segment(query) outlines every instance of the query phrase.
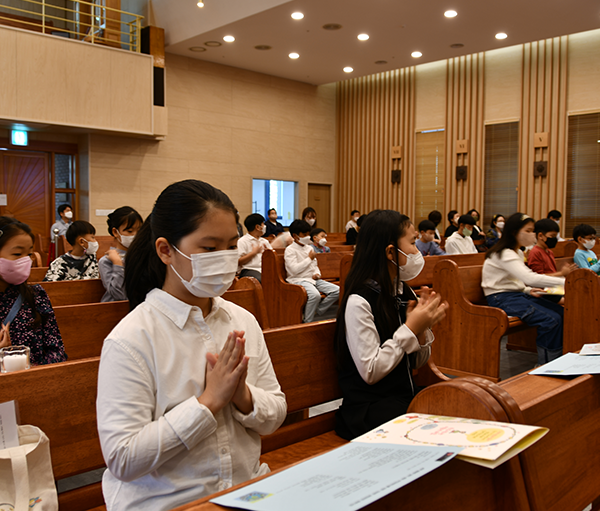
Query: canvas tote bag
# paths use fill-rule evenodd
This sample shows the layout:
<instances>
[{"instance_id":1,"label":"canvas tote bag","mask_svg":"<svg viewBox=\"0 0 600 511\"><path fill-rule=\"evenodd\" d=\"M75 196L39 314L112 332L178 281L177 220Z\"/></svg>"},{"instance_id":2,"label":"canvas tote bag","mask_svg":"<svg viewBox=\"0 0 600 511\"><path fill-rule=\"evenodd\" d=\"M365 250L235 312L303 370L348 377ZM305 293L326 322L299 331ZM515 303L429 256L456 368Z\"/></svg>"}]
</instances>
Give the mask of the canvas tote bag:
<instances>
[{"instance_id":1,"label":"canvas tote bag","mask_svg":"<svg viewBox=\"0 0 600 511\"><path fill-rule=\"evenodd\" d=\"M48 438L39 428L30 425L18 426L19 442L21 446L0 450L0 511L58 511L57 493L53 475Z\"/></svg>"}]
</instances>

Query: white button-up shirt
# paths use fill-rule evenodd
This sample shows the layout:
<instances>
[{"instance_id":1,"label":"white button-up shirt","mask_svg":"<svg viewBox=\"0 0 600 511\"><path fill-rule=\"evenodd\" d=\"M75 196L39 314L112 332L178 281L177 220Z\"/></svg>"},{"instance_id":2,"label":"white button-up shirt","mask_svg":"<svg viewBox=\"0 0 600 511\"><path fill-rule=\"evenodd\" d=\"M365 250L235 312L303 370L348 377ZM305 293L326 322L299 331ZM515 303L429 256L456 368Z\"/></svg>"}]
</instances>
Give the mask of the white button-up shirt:
<instances>
[{"instance_id":1,"label":"white button-up shirt","mask_svg":"<svg viewBox=\"0 0 600 511\"><path fill-rule=\"evenodd\" d=\"M239 265L239 269L245 269L254 270L260 272L262 271L262 253L266 250L271 250L271 246L266 238L256 238L248 233L238 240L238 249L240 258L248 254L259 244L263 249L251 259L245 263Z\"/></svg>"},{"instance_id":2,"label":"white button-up shirt","mask_svg":"<svg viewBox=\"0 0 600 511\"><path fill-rule=\"evenodd\" d=\"M268 466L260 464L260 436L275 431L286 416L286 402L275 375L260 327L249 312L221 298L214 298L211 313L204 319L201 309L184 303L162 290L155 289L147 295L146 300L120 322L104 341L99 370L97 416L102 451L108 468L103 477L103 491L108 510L167 510L227 488L268 472ZM247 416L230 403L215 415L197 399L205 389L206 353L220 353L230 331L245 330L246 353L250 358L246 381L252 395L253 409Z\"/></svg>"},{"instance_id":3,"label":"white button-up shirt","mask_svg":"<svg viewBox=\"0 0 600 511\"><path fill-rule=\"evenodd\" d=\"M304 281L314 282L313 275L317 274L320 278L320 273L316 259L310 259L309 254L314 251L310 245L301 245L294 242L285 249L284 256L285 266L287 274L287 282L294 284Z\"/></svg>"}]
</instances>

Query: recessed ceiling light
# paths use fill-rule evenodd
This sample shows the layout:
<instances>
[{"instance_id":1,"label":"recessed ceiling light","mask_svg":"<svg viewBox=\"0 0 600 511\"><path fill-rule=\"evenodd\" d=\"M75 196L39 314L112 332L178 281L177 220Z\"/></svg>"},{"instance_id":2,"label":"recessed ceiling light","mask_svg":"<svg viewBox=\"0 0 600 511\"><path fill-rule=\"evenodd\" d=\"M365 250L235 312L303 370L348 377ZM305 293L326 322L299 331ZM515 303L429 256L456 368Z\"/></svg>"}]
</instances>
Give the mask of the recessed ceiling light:
<instances>
[{"instance_id":1,"label":"recessed ceiling light","mask_svg":"<svg viewBox=\"0 0 600 511\"><path fill-rule=\"evenodd\" d=\"M328 30L338 30L342 28L342 25L334 23L330 23L322 26L323 29Z\"/></svg>"},{"instance_id":2,"label":"recessed ceiling light","mask_svg":"<svg viewBox=\"0 0 600 511\"><path fill-rule=\"evenodd\" d=\"M360 34L356 37L361 41L365 41L369 39L369 36L370 35L362 33L364 34Z\"/></svg>"},{"instance_id":3,"label":"recessed ceiling light","mask_svg":"<svg viewBox=\"0 0 600 511\"><path fill-rule=\"evenodd\" d=\"M449 10L444 13L445 18L446 17L449 18L453 18L457 16L457 12L453 10Z\"/></svg>"},{"instance_id":4,"label":"recessed ceiling light","mask_svg":"<svg viewBox=\"0 0 600 511\"><path fill-rule=\"evenodd\" d=\"M499 32L501 33L497 33L495 36L496 39L501 40L506 39L508 37L506 33Z\"/></svg>"},{"instance_id":5,"label":"recessed ceiling light","mask_svg":"<svg viewBox=\"0 0 600 511\"><path fill-rule=\"evenodd\" d=\"M415 58L419 58L422 57L422 53L418 51L415 51L411 53L411 57Z\"/></svg>"},{"instance_id":6,"label":"recessed ceiling light","mask_svg":"<svg viewBox=\"0 0 600 511\"><path fill-rule=\"evenodd\" d=\"M268 50L272 49L272 47L268 45L258 45L254 47L254 48L258 50Z\"/></svg>"},{"instance_id":7,"label":"recessed ceiling light","mask_svg":"<svg viewBox=\"0 0 600 511\"><path fill-rule=\"evenodd\" d=\"M300 12L295 12L291 14L291 17L295 20L300 20L304 18L304 14Z\"/></svg>"},{"instance_id":8,"label":"recessed ceiling light","mask_svg":"<svg viewBox=\"0 0 600 511\"><path fill-rule=\"evenodd\" d=\"M218 47L222 45L222 43L218 41L208 41L204 43L205 46L212 47Z\"/></svg>"},{"instance_id":9,"label":"recessed ceiling light","mask_svg":"<svg viewBox=\"0 0 600 511\"><path fill-rule=\"evenodd\" d=\"M347 66L343 68L343 70L345 73L349 73L353 72L354 69L352 67L348 66Z\"/></svg>"},{"instance_id":10,"label":"recessed ceiling light","mask_svg":"<svg viewBox=\"0 0 600 511\"><path fill-rule=\"evenodd\" d=\"M204 6L204 2L201 0L197 2L197 6L200 8L203 8Z\"/></svg>"},{"instance_id":11,"label":"recessed ceiling light","mask_svg":"<svg viewBox=\"0 0 600 511\"><path fill-rule=\"evenodd\" d=\"M379 60L374 62L376 63L374 64L381 65L389 63L385 60Z\"/></svg>"},{"instance_id":12,"label":"recessed ceiling light","mask_svg":"<svg viewBox=\"0 0 600 511\"><path fill-rule=\"evenodd\" d=\"M451 48L463 48L464 46L464 44L460 43L455 43L450 45Z\"/></svg>"},{"instance_id":13,"label":"recessed ceiling light","mask_svg":"<svg viewBox=\"0 0 600 511\"><path fill-rule=\"evenodd\" d=\"M199 46L193 46L195 47L190 47L189 50L195 52L202 52L206 51L206 48Z\"/></svg>"},{"instance_id":14,"label":"recessed ceiling light","mask_svg":"<svg viewBox=\"0 0 600 511\"><path fill-rule=\"evenodd\" d=\"M289 54L289 58L292 59L297 59L299 58L299 54L294 52L293 52Z\"/></svg>"},{"instance_id":15,"label":"recessed ceiling light","mask_svg":"<svg viewBox=\"0 0 600 511\"><path fill-rule=\"evenodd\" d=\"M223 37L223 40L226 42L233 42L235 41L235 37L230 35L227 35Z\"/></svg>"}]
</instances>

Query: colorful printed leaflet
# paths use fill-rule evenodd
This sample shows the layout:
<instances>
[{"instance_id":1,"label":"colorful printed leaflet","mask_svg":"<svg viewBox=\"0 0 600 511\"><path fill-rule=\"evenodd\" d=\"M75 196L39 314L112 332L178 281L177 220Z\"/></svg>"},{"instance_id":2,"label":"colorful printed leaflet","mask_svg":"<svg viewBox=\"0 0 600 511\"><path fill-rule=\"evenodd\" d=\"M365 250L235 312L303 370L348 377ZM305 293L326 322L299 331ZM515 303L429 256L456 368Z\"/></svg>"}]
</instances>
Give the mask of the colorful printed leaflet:
<instances>
[{"instance_id":1,"label":"colorful printed leaflet","mask_svg":"<svg viewBox=\"0 0 600 511\"><path fill-rule=\"evenodd\" d=\"M565 290L564 286L556 286L554 287L547 287L543 289L544 293L544 294L551 295L559 295L564 296L565 294Z\"/></svg>"},{"instance_id":2,"label":"colorful printed leaflet","mask_svg":"<svg viewBox=\"0 0 600 511\"><path fill-rule=\"evenodd\" d=\"M223 506L260 511L354 511L360 509L440 467L455 456L460 449L440 447L416 447L399 445L367 444L352 442L337 449L299 464L239 489L215 498L210 501Z\"/></svg>"},{"instance_id":3,"label":"colorful printed leaflet","mask_svg":"<svg viewBox=\"0 0 600 511\"><path fill-rule=\"evenodd\" d=\"M534 443L548 432L547 428L479 420L420 414L405 414L354 440L363 443L383 443L419 446L440 446L463 449L457 457L462 460L488 468L494 468L500 465Z\"/></svg>"},{"instance_id":4,"label":"colorful printed leaflet","mask_svg":"<svg viewBox=\"0 0 600 511\"><path fill-rule=\"evenodd\" d=\"M579 355L583 356L596 355L600 355L600 343L596 343L598 344L584 344L583 347L580 352Z\"/></svg>"}]
</instances>

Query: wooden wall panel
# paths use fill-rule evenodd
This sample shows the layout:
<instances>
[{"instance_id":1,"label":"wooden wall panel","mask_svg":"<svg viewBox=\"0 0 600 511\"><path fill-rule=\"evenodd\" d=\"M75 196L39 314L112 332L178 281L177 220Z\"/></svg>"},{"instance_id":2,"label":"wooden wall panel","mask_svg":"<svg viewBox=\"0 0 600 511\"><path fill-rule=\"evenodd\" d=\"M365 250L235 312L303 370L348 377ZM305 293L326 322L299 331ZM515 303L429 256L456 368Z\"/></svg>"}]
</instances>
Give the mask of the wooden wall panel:
<instances>
[{"instance_id":1,"label":"wooden wall panel","mask_svg":"<svg viewBox=\"0 0 600 511\"><path fill-rule=\"evenodd\" d=\"M483 217L484 174L483 161L484 135L484 91L485 59L484 52L447 60L446 138L446 178L445 201L446 210L456 209L462 214L475 207ZM464 181L456 181L456 165L468 165L468 178ZM469 140L469 153L456 155L456 140Z\"/></svg>"},{"instance_id":2,"label":"wooden wall panel","mask_svg":"<svg viewBox=\"0 0 600 511\"><path fill-rule=\"evenodd\" d=\"M568 37L564 36L523 45L523 71L521 113L520 158L519 181L519 209L537 219L546 217L548 210L555 209L566 211L566 145L568 50ZM534 177L533 172L534 161L548 161L548 177ZM548 133L548 148L533 148L534 133Z\"/></svg>"},{"instance_id":3,"label":"wooden wall panel","mask_svg":"<svg viewBox=\"0 0 600 511\"><path fill-rule=\"evenodd\" d=\"M336 179L337 201L337 219L336 230L342 230L351 210L356 209L365 212L380 208L398 210L409 215L414 216L414 169L415 67L403 69L341 82L337 84L337 131L338 135ZM402 160L391 160L391 149L395 146L402 146ZM391 182L392 170L401 170L401 181L398 185Z\"/></svg>"}]
</instances>

